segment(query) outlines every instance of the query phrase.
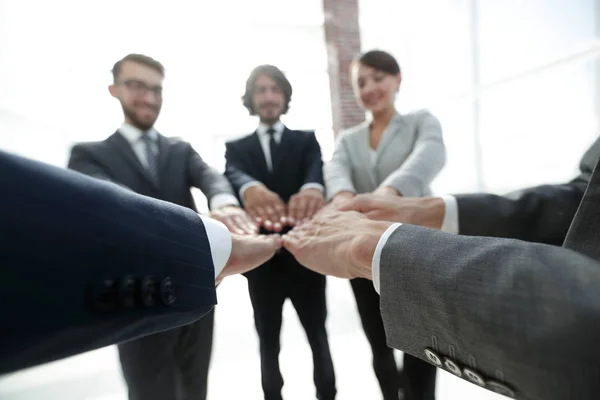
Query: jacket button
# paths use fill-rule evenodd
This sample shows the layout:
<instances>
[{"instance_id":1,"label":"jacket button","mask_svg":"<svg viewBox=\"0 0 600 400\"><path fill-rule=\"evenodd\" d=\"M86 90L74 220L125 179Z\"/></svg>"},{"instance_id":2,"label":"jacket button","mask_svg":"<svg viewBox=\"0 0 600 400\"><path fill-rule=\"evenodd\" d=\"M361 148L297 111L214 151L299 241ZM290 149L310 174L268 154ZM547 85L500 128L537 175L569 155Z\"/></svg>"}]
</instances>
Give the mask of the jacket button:
<instances>
[{"instance_id":1,"label":"jacket button","mask_svg":"<svg viewBox=\"0 0 600 400\"><path fill-rule=\"evenodd\" d=\"M440 357L439 357L437 353L430 349L425 349L425 354L428 360L435 365L435 366L440 367L442 366L442 362Z\"/></svg>"},{"instance_id":2,"label":"jacket button","mask_svg":"<svg viewBox=\"0 0 600 400\"><path fill-rule=\"evenodd\" d=\"M125 307L130 308L134 307L135 303L136 279L132 276L128 275L120 279L118 287L118 295L120 303Z\"/></svg>"},{"instance_id":3,"label":"jacket button","mask_svg":"<svg viewBox=\"0 0 600 400\"><path fill-rule=\"evenodd\" d=\"M479 374L472 370L467 368L463 369L463 373L468 380L480 386L485 387L486 387L485 381L483 379Z\"/></svg>"},{"instance_id":4,"label":"jacket button","mask_svg":"<svg viewBox=\"0 0 600 400\"><path fill-rule=\"evenodd\" d=\"M162 302L166 305L171 305L175 302L176 298L173 285L171 278L167 277L161 282L160 287L160 294Z\"/></svg>"},{"instance_id":5,"label":"jacket button","mask_svg":"<svg viewBox=\"0 0 600 400\"><path fill-rule=\"evenodd\" d=\"M116 307L117 303L117 293L115 284L113 280L104 280L93 286L91 290L90 295L91 305L94 310L101 311L107 311L111 310Z\"/></svg>"},{"instance_id":6,"label":"jacket button","mask_svg":"<svg viewBox=\"0 0 600 400\"><path fill-rule=\"evenodd\" d=\"M487 383L486 381L487 388L499 394L509 397L515 397L515 392L509 387L508 386L498 382L494 381L488 381Z\"/></svg>"},{"instance_id":7,"label":"jacket button","mask_svg":"<svg viewBox=\"0 0 600 400\"><path fill-rule=\"evenodd\" d=\"M455 375L459 377L462 377L462 372L459 366L453 361L445 357L444 361L444 365L448 371Z\"/></svg>"},{"instance_id":8,"label":"jacket button","mask_svg":"<svg viewBox=\"0 0 600 400\"><path fill-rule=\"evenodd\" d=\"M140 285L140 292L139 290L140 295L141 303L148 307L155 305L156 301L156 297L158 289L157 287L156 280L150 276L146 276L141 280Z\"/></svg>"}]
</instances>

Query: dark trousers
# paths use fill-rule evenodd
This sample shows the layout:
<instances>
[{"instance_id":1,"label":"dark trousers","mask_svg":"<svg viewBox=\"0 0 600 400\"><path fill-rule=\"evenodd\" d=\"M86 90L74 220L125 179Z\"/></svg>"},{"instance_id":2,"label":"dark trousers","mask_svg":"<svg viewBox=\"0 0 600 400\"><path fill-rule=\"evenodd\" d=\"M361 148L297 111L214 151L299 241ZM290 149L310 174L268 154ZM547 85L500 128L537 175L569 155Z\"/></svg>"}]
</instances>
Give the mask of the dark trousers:
<instances>
[{"instance_id":1,"label":"dark trousers","mask_svg":"<svg viewBox=\"0 0 600 400\"><path fill-rule=\"evenodd\" d=\"M214 313L214 308L197 322L188 325L120 344L118 348L124 377L129 390L129 400L205 400L207 395L208 373L212 348Z\"/></svg>"},{"instance_id":2,"label":"dark trousers","mask_svg":"<svg viewBox=\"0 0 600 400\"><path fill-rule=\"evenodd\" d=\"M384 400L399 400L399 389L403 388L405 400L435 400L435 383L437 367L408 354L404 353L404 372L399 372L395 360L393 350L387 346L386 336L380 310L380 301L379 296L375 290L372 281L360 278L350 280L355 297L362 325L373 352L373 367L382 391Z\"/></svg>"},{"instance_id":3,"label":"dark trousers","mask_svg":"<svg viewBox=\"0 0 600 400\"><path fill-rule=\"evenodd\" d=\"M262 385L266 400L282 400L281 391L284 383L279 366L280 336L282 321L282 310L285 299L289 297L297 312L301 323L306 333L313 354L314 372L314 380L318 400L330 400L335 398L336 392L334 370L325 325L327 313L326 308L326 278L320 275L294 264L291 273L280 273L247 275L249 292L254 312L255 324L259 338L260 346Z\"/></svg>"}]
</instances>

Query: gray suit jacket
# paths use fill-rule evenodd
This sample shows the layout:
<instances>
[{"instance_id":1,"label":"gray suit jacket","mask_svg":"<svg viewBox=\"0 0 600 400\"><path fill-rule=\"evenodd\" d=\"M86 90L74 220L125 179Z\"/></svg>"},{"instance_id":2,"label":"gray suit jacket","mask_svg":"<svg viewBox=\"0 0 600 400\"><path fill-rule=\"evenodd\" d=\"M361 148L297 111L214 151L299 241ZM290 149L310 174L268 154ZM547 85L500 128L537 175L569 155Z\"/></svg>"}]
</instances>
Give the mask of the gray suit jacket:
<instances>
[{"instance_id":1,"label":"gray suit jacket","mask_svg":"<svg viewBox=\"0 0 600 400\"><path fill-rule=\"evenodd\" d=\"M404 224L393 233L383 248L380 267L381 310L389 345L419 357L483 387L515 398L532 400L597 399L600 392L600 247L600 170L596 166L563 247L559 247L508 239L454 235Z\"/></svg>"},{"instance_id":2,"label":"gray suit jacket","mask_svg":"<svg viewBox=\"0 0 600 400\"><path fill-rule=\"evenodd\" d=\"M373 164L369 142L369 122L363 123L340 134L332 160L323 168L328 200L343 191L358 193L371 192L381 186L393 186L406 197L417 197L431 194L429 185L445 164L445 148L442 137L442 130L438 119L425 110L405 115L396 114L386 129L376 151L376 160Z\"/></svg>"},{"instance_id":3,"label":"gray suit jacket","mask_svg":"<svg viewBox=\"0 0 600 400\"><path fill-rule=\"evenodd\" d=\"M155 182L150 176L147 170L140 162L127 141L120 133L116 132L104 141L75 144L72 149L68 165L69 168L96 178L113 182L141 194L184 206L196 210L195 204L190 188L197 187L204 193L209 200L217 194L226 193L234 195L232 187L224 176L206 164L189 143L159 135L159 182Z\"/></svg>"}]
</instances>

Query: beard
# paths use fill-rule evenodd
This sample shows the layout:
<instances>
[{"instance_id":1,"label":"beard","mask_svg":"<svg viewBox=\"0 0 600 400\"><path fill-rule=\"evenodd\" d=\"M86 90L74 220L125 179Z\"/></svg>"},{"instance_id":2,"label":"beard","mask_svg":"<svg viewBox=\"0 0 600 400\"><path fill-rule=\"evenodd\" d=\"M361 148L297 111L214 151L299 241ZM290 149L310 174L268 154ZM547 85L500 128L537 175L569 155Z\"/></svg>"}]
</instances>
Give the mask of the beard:
<instances>
[{"instance_id":1,"label":"beard","mask_svg":"<svg viewBox=\"0 0 600 400\"><path fill-rule=\"evenodd\" d=\"M264 104L259 107L258 115L261 121L262 122L268 125L272 125L277 122L280 118L281 114L281 107L277 104L269 103L268 104ZM261 109L266 106L276 107L280 108L275 112L264 110Z\"/></svg>"},{"instance_id":2,"label":"beard","mask_svg":"<svg viewBox=\"0 0 600 400\"><path fill-rule=\"evenodd\" d=\"M152 118L151 120L145 119L140 118L134 109L126 106L122 104L123 113L129 122L135 127L143 131L146 131L152 128L158 117L159 109L156 109L156 117Z\"/></svg>"}]
</instances>

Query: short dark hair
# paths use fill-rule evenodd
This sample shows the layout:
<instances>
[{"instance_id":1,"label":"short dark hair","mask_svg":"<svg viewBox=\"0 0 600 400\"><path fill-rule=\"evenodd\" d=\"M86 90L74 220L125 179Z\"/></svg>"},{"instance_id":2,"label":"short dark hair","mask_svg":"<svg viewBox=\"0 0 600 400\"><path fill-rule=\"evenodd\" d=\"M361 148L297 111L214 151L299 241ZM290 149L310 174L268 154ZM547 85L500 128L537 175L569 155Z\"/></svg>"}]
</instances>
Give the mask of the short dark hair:
<instances>
[{"instance_id":1,"label":"short dark hair","mask_svg":"<svg viewBox=\"0 0 600 400\"><path fill-rule=\"evenodd\" d=\"M384 51L380 50L372 50L362 54L357 58L357 62L363 65L368 66L380 71L393 75L397 75L401 73L401 70L399 65L395 58L390 54Z\"/></svg>"},{"instance_id":2,"label":"short dark hair","mask_svg":"<svg viewBox=\"0 0 600 400\"><path fill-rule=\"evenodd\" d=\"M265 75L274 80L283 93L285 98L285 103L282 112L284 115L289 109L289 104L291 100L292 92L292 88L291 84L283 72L278 68L272 65L265 64L254 68L246 82L246 87L245 92L242 98L243 105L248 109L250 115L256 115L256 111L254 108L252 99L256 82L259 76Z\"/></svg>"},{"instance_id":3,"label":"short dark hair","mask_svg":"<svg viewBox=\"0 0 600 400\"><path fill-rule=\"evenodd\" d=\"M133 53L127 55L123 58L115 63L112 69L113 80L116 82L121 71L123 64L128 61L133 62L144 65L151 68L159 73L164 77L165 73L164 66L158 61L148 56L141 54Z\"/></svg>"}]
</instances>

